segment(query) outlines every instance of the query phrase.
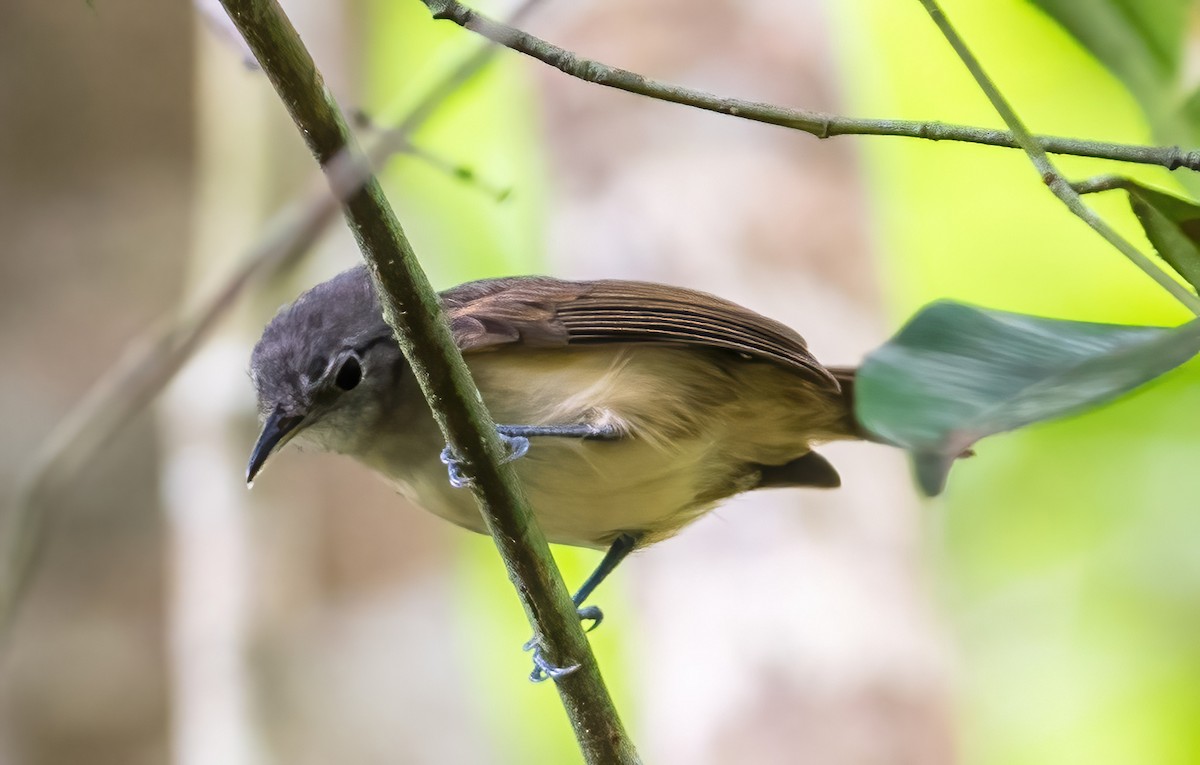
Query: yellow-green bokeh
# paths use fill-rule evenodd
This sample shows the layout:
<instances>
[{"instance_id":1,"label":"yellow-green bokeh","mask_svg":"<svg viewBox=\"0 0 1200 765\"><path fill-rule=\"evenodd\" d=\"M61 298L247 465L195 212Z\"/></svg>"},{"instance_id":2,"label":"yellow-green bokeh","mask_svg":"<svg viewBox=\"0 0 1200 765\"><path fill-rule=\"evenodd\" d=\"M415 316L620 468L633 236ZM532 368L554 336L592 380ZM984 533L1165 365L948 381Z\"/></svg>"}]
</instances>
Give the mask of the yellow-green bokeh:
<instances>
[{"instance_id":1,"label":"yellow-green bokeh","mask_svg":"<svg viewBox=\"0 0 1200 765\"><path fill-rule=\"evenodd\" d=\"M1191 763L1200 759L1200 641L1200 567L1190 541L1200 532L1197 420L1200 375L1194 363L1148 389L1091 414L984 441L977 457L954 468L946 498L928 506L932 548L938 551L941 594L961 651L960 738L966 763ZM999 308L1067 318L1130 323L1179 323L1189 315L1053 198L1023 154L1018 151L890 138L859 139L871 191L876 241L891 316L897 323L934 298L949 297ZM1137 103L1111 75L1031 4L1014 0L983 2L945 2L945 10L1027 124L1034 132L1140 143L1153 142ZM1001 122L917 1L856 0L834 6L849 108L858 116L926 119L1001 127ZM1166 171L1064 159L1058 164L1072 179L1115 170L1170 189L1175 183ZM1122 194L1087 200L1137 244L1146 247Z\"/></svg>"}]
</instances>

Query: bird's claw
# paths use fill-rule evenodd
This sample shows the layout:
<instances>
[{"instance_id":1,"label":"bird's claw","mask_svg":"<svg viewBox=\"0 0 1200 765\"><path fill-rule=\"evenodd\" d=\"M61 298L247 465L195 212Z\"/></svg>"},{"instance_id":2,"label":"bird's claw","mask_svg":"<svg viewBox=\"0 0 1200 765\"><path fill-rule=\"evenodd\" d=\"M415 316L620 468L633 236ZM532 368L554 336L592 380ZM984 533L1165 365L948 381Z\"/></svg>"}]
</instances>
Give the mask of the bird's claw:
<instances>
[{"instance_id":1,"label":"bird's claw","mask_svg":"<svg viewBox=\"0 0 1200 765\"><path fill-rule=\"evenodd\" d=\"M588 606L577 609L577 613L581 622L590 620L591 624L585 628L585 632L589 633L599 627L604 618L604 614L600 608L596 606Z\"/></svg>"},{"instance_id":2,"label":"bird's claw","mask_svg":"<svg viewBox=\"0 0 1200 765\"><path fill-rule=\"evenodd\" d=\"M574 672L580 668L579 664L563 667L559 667L551 663L544 655L541 644L535 636L523 645L523 651L531 651L534 667L528 679L534 683L541 683L548 679L558 679Z\"/></svg>"},{"instance_id":3,"label":"bird's claw","mask_svg":"<svg viewBox=\"0 0 1200 765\"><path fill-rule=\"evenodd\" d=\"M461 461L455 457L450 446L446 446L440 454L440 461L447 466L451 486L455 488L463 488L469 486L473 480L463 469ZM511 436L499 431L498 436L506 450L506 454L502 461L509 462L519 459L528 453L530 446L529 438L522 436Z\"/></svg>"},{"instance_id":4,"label":"bird's claw","mask_svg":"<svg viewBox=\"0 0 1200 765\"><path fill-rule=\"evenodd\" d=\"M528 438L523 436L511 436L507 435L502 432L497 433L500 440L507 450L507 453L503 461L508 462L514 461L523 457L527 454L530 448L530 442Z\"/></svg>"},{"instance_id":5,"label":"bird's claw","mask_svg":"<svg viewBox=\"0 0 1200 765\"><path fill-rule=\"evenodd\" d=\"M580 669L578 664L567 667L558 667L549 662L544 655L539 641L536 636L529 640L521 647L524 652L532 652L534 667L529 677L530 681L536 683L543 682L548 679L557 679ZM580 621L588 621L592 622L584 631L590 632L597 628L603 620L604 616L600 608L593 606L587 606L576 609Z\"/></svg>"},{"instance_id":6,"label":"bird's claw","mask_svg":"<svg viewBox=\"0 0 1200 765\"><path fill-rule=\"evenodd\" d=\"M463 488L469 485L472 480L462 470L461 463L458 459L454 457L450 446L446 446L442 451L440 455L440 461L447 466L449 478L449 482L453 488Z\"/></svg>"}]
</instances>

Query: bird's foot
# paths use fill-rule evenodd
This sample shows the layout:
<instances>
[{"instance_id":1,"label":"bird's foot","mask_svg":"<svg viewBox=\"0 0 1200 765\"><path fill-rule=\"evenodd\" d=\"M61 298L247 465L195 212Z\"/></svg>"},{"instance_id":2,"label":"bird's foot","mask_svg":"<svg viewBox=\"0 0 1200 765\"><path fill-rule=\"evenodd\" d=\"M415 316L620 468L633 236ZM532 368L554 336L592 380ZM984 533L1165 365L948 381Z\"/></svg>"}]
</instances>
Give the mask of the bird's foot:
<instances>
[{"instance_id":1,"label":"bird's foot","mask_svg":"<svg viewBox=\"0 0 1200 765\"><path fill-rule=\"evenodd\" d=\"M579 424L568 425L543 425L533 426L511 425L497 425L496 431L499 438L506 447L507 451L505 462L516 460L524 456L530 448L529 437L540 436L577 438L587 440L615 440L621 438L621 433L616 427L609 425ZM462 463L453 453L448 445L441 453L440 460L447 465L451 485L460 488L470 485L472 478L464 471Z\"/></svg>"},{"instance_id":2,"label":"bird's foot","mask_svg":"<svg viewBox=\"0 0 1200 765\"><path fill-rule=\"evenodd\" d=\"M543 654L541 645L536 636L525 643L522 647L522 651L531 652L534 667L529 677L530 681L536 683L543 682L548 679L556 679L572 673L579 668L578 664L567 667L558 667L552 664ZM576 609L580 622L591 621L590 625L585 628L585 632L590 632L597 628L603 620L603 612L597 606L587 606Z\"/></svg>"},{"instance_id":3,"label":"bird's foot","mask_svg":"<svg viewBox=\"0 0 1200 765\"><path fill-rule=\"evenodd\" d=\"M462 488L466 486L470 483L470 478L462 471L461 462L453 456L451 447L448 445L440 452L440 461L447 466L451 486L455 488Z\"/></svg>"},{"instance_id":4,"label":"bird's foot","mask_svg":"<svg viewBox=\"0 0 1200 765\"><path fill-rule=\"evenodd\" d=\"M441 452L440 457L441 462L447 466L450 484L455 488L463 488L469 486L473 479L463 469L462 462L454 455L450 446L446 446ZM507 451L504 461L509 462L525 456L531 446L528 438L520 435L509 435L499 429L496 433Z\"/></svg>"},{"instance_id":5,"label":"bird's foot","mask_svg":"<svg viewBox=\"0 0 1200 765\"><path fill-rule=\"evenodd\" d=\"M585 633L589 633L599 627L604 618L604 614L600 608L596 606L586 606L577 609L577 615L581 622L588 621L592 622L584 629Z\"/></svg>"},{"instance_id":6,"label":"bird's foot","mask_svg":"<svg viewBox=\"0 0 1200 765\"><path fill-rule=\"evenodd\" d=\"M557 666L550 662L544 655L542 647L535 637L529 641L523 646L523 650L532 652L533 669L528 679L534 683L541 683L548 679L558 679L574 672L580 668L579 664L562 667Z\"/></svg>"}]
</instances>

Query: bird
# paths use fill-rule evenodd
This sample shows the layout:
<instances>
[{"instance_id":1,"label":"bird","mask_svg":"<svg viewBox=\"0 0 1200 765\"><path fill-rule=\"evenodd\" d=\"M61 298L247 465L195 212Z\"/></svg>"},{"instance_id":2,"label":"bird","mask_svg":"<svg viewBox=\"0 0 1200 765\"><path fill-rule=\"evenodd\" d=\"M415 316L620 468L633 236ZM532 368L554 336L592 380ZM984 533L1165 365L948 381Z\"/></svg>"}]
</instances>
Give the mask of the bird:
<instances>
[{"instance_id":1,"label":"bird","mask_svg":"<svg viewBox=\"0 0 1200 765\"><path fill-rule=\"evenodd\" d=\"M622 280L569 281L543 276L515 276L469 282L439 293L446 320L502 439L507 444L536 520L549 542L606 551L602 561L572 597L581 617L598 625L603 613L584 601L629 553L669 538L731 496L750 491L785 487L836 488L842 483L836 468L812 447L831 441L870 438L854 417L854 368L821 365L795 330L737 304L703 292L656 283ZM251 484L270 457L293 439L351 457L375 471L411 502L463 528L487 534L481 515L414 376L383 316L369 272L361 264L311 288L272 317L250 355L250 372L263 425L245 475ZM535 681L570 671L547 663L533 642Z\"/></svg>"}]
</instances>

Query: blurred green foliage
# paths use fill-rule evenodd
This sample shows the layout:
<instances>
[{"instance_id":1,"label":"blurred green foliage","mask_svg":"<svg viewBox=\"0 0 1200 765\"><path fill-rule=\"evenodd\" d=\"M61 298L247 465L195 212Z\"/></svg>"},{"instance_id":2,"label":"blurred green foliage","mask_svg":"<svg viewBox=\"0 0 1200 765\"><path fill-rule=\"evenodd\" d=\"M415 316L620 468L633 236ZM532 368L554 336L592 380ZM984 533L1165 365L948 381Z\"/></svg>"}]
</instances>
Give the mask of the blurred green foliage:
<instances>
[{"instance_id":1,"label":"blurred green foliage","mask_svg":"<svg viewBox=\"0 0 1200 765\"><path fill-rule=\"evenodd\" d=\"M1188 0L1029 0L1053 18L1126 85L1145 113L1156 141L1160 143L1194 145L1200 141L1200 121L1195 107L1196 95L1186 96L1182 75L1184 44L1191 10L1194 4ZM1193 194L1200 193L1200 180L1192 174L1179 179Z\"/></svg>"},{"instance_id":2,"label":"blurred green foliage","mask_svg":"<svg viewBox=\"0 0 1200 765\"><path fill-rule=\"evenodd\" d=\"M1191 763L1200 760L1200 674L1200 563L1187 541L1200 531L1194 499L1200 489L1195 411L1200 411L1200 371L1193 362L1140 393L1091 414L987 440L976 458L959 465L945 501L928 508L941 597L956 629L962 659L961 742L969 763ZM946 296L1009 310L1095 321L1179 324L1187 314L1050 196L1021 152L882 139L863 144L892 316L900 320L928 301ZM945 10L1027 124L1035 132L1145 143L1161 135L1150 127L1139 102L1117 78L1051 19L1021 0L978 3L946 2ZM858 0L834 6L851 106L859 114L994 125L1000 122L917 3ZM1146 246L1136 221L1120 197L1087 199L1128 237ZM1060 167L1073 179L1117 170L1109 163L1061 158ZM1121 168L1144 182L1170 188L1180 180L1165 171ZM1076 3L1075 8L1093 10L1102 3Z\"/></svg>"},{"instance_id":3,"label":"blurred green foliage","mask_svg":"<svg viewBox=\"0 0 1200 765\"><path fill-rule=\"evenodd\" d=\"M1167 113L1176 85L1175 80L1181 60L1183 34L1186 26L1190 0L1056 0L1030 0L1070 32L1114 74L1121 79L1153 118L1160 109Z\"/></svg>"}]
</instances>

